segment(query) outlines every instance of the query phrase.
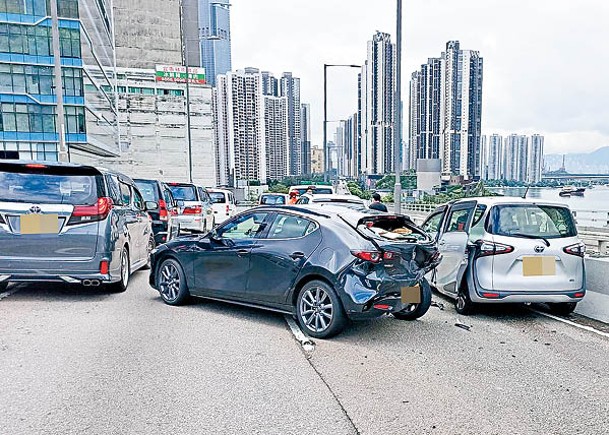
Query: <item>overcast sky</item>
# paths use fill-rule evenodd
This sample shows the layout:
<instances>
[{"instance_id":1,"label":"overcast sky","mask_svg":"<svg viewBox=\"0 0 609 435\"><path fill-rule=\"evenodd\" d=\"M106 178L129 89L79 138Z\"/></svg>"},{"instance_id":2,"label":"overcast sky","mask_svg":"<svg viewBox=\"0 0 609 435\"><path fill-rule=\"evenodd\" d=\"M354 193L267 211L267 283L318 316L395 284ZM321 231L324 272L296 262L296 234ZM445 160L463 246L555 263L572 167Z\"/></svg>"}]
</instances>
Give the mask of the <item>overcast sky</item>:
<instances>
[{"instance_id":1,"label":"overcast sky","mask_svg":"<svg viewBox=\"0 0 609 435\"><path fill-rule=\"evenodd\" d=\"M448 40L460 40L462 49L478 50L484 60L482 134L539 133L546 136L546 153L583 152L609 145L609 50L604 46L609 40L609 0L403 0L403 101L407 111L409 75L430 57L438 57ZM233 70L251 66L270 71L278 76L284 71L290 71L301 78L301 100L311 104L313 144L321 145L323 110L323 63L362 64L366 57L366 43L377 29L395 35L395 0L232 0L231 19ZM357 69L332 69L329 74L328 89L329 120L346 118L357 109ZM329 125L330 141L335 126Z\"/></svg>"}]
</instances>

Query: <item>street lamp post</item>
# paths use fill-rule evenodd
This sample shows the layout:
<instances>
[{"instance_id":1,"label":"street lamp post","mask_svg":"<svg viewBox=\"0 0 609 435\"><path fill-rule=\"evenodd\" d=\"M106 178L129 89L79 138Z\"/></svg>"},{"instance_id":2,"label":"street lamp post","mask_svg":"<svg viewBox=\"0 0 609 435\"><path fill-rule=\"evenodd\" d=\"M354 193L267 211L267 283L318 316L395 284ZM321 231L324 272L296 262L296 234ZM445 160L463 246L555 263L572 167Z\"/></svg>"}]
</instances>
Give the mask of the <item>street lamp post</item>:
<instances>
[{"instance_id":1,"label":"street lamp post","mask_svg":"<svg viewBox=\"0 0 609 435\"><path fill-rule=\"evenodd\" d=\"M327 122L328 124L327 115L327 69L330 67L340 67L357 68L361 68L361 65L347 64L324 64L324 108L323 131L323 143L324 165L324 181L327 182L329 178L329 171L330 167L329 162L329 155L327 141Z\"/></svg>"},{"instance_id":2,"label":"street lamp post","mask_svg":"<svg viewBox=\"0 0 609 435\"><path fill-rule=\"evenodd\" d=\"M183 10L183 0L180 0L179 8L180 14L180 35L182 62L186 70L186 107L187 129L188 153L188 180L191 184L193 181L193 171L192 148L191 126L190 111L190 89L189 85L190 79L189 72L189 68L187 60L187 54L186 39L184 35Z\"/></svg>"},{"instance_id":3,"label":"street lamp post","mask_svg":"<svg viewBox=\"0 0 609 435\"><path fill-rule=\"evenodd\" d=\"M396 86L394 96L395 113L394 130L394 166L395 174L394 199L395 213L401 213L401 184L400 175L402 162L401 155L402 133L401 81L401 60L402 38L402 0L397 0L396 23Z\"/></svg>"}]
</instances>

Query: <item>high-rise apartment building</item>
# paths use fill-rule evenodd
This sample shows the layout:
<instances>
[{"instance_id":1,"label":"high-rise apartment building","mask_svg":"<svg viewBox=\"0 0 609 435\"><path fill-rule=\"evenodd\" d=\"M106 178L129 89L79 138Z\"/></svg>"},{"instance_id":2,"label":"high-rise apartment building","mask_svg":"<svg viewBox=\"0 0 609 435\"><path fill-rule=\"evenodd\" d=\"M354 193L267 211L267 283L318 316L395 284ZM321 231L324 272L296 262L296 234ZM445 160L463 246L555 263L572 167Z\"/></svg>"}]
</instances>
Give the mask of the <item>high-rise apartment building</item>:
<instances>
[{"instance_id":1,"label":"high-rise apartment building","mask_svg":"<svg viewBox=\"0 0 609 435\"><path fill-rule=\"evenodd\" d=\"M115 93L115 55L112 37L114 33L111 4L108 0L31 0L27 1L0 1L0 158L13 158L43 160L65 160L78 161L80 155L114 156L118 154L117 137L117 111ZM104 117L98 114L105 109Z\"/></svg>"},{"instance_id":2,"label":"high-rise apartment building","mask_svg":"<svg viewBox=\"0 0 609 435\"><path fill-rule=\"evenodd\" d=\"M369 175L376 174L383 174L393 170L393 132L395 120L395 108L394 101L396 58L395 45L391 43L390 35L386 33L376 32L367 46L367 59L358 78L360 86L359 93L359 107L357 111L361 110L360 127L361 142L360 171Z\"/></svg>"},{"instance_id":3,"label":"high-rise apartment building","mask_svg":"<svg viewBox=\"0 0 609 435\"><path fill-rule=\"evenodd\" d=\"M487 169L487 179L495 180L503 178L504 159L503 144L503 137L497 134L488 135L488 146Z\"/></svg>"},{"instance_id":4,"label":"high-rise apartment building","mask_svg":"<svg viewBox=\"0 0 609 435\"><path fill-rule=\"evenodd\" d=\"M303 173L302 167L301 130L301 112L300 89L300 79L294 76L289 72L284 72L279 81L279 95L287 98L288 110L288 126L289 148L289 175L295 176Z\"/></svg>"},{"instance_id":5,"label":"high-rise apartment building","mask_svg":"<svg viewBox=\"0 0 609 435\"><path fill-rule=\"evenodd\" d=\"M301 174L312 174L311 161L311 122L310 105L304 102L301 106L301 114L300 118L301 128Z\"/></svg>"},{"instance_id":6,"label":"high-rise apartment building","mask_svg":"<svg viewBox=\"0 0 609 435\"><path fill-rule=\"evenodd\" d=\"M232 70L231 55L230 11L230 5L229 0L193 0L198 2L198 13L200 56L200 64L205 70L208 83L212 86L216 86L216 77L221 74L225 74Z\"/></svg>"},{"instance_id":7,"label":"high-rise apartment building","mask_svg":"<svg viewBox=\"0 0 609 435\"><path fill-rule=\"evenodd\" d=\"M530 136L529 151L527 162L528 168L526 173L527 175L526 181L530 183L535 183L540 182L542 178L543 166L544 137L538 134L537 134Z\"/></svg>"},{"instance_id":8,"label":"high-rise apartment building","mask_svg":"<svg viewBox=\"0 0 609 435\"><path fill-rule=\"evenodd\" d=\"M241 187L253 179L264 183L272 179L280 179L289 175L290 149L289 111L290 103L288 96L267 95L263 92L264 74L254 67L219 75L215 92L216 140L217 170L217 184ZM300 153L300 135L298 141Z\"/></svg>"},{"instance_id":9,"label":"high-rise apartment building","mask_svg":"<svg viewBox=\"0 0 609 435\"><path fill-rule=\"evenodd\" d=\"M416 168L415 159L434 158L441 158L443 175L447 178L451 175L459 175L469 180L480 177L480 152L483 61L478 52L470 50L461 50L459 41L449 41L446 46L446 51L438 58L430 58L426 64L422 65L421 70L412 74L410 86L409 131L409 148L407 152L409 168Z\"/></svg>"},{"instance_id":10,"label":"high-rise apartment building","mask_svg":"<svg viewBox=\"0 0 609 435\"><path fill-rule=\"evenodd\" d=\"M311 146L311 170L313 174L319 174L323 173L324 169L324 151L322 147L316 146Z\"/></svg>"},{"instance_id":11,"label":"high-rise apartment building","mask_svg":"<svg viewBox=\"0 0 609 435\"><path fill-rule=\"evenodd\" d=\"M488 179L489 152L488 139L486 135L481 135L480 156L480 179L484 179L484 180Z\"/></svg>"}]
</instances>

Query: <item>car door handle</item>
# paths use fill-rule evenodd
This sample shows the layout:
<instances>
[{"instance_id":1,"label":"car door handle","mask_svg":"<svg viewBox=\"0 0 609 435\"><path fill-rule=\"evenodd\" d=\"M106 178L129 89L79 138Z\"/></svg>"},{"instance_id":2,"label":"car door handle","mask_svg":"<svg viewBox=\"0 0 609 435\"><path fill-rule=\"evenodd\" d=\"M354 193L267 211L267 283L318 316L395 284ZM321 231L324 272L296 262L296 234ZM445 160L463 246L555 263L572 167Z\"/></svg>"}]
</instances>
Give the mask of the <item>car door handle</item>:
<instances>
[{"instance_id":1,"label":"car door handle","mask_svg":"<svg viewBox=\"0 0 609 435\"><path fill-rule=\"evenodd\" d=\"M294 252L288 256L294 260L297 260L305 257L305 254L301 252Z\"/></svg>"},{"instance_id":2,"label":"car door handle","mask_svg":"<svg viewBox=\"0 0 609 435\"><path fill-rule=\"evenodd\" d=\"M250 251L247 249L240 249L236 251L239 256L248 255Z\"/></svg>"}]
</instances>

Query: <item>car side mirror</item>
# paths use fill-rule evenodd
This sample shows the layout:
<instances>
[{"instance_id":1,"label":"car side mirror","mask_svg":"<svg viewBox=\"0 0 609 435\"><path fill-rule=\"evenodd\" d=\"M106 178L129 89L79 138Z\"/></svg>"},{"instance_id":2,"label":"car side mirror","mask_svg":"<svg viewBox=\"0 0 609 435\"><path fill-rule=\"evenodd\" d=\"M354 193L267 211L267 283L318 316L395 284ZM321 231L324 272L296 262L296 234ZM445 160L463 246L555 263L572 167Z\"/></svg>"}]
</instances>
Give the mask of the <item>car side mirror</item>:
<instances>
[{"instance_id":1,"label":"car side mirror","mask_svg":"<svg viewBox=\"0 0 609 435\"><path fill-rule=\"evenodd\" d=\"M145 203L145 207L146 211L149 211L158 209L159 207L158 203L155 201L146 201Z\"/></svg>"}]
</instances>

